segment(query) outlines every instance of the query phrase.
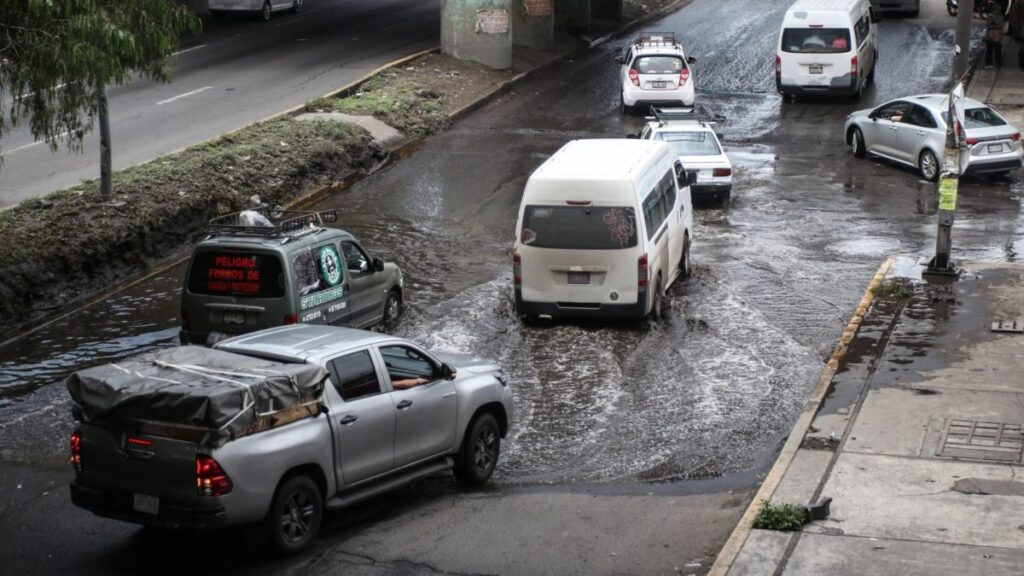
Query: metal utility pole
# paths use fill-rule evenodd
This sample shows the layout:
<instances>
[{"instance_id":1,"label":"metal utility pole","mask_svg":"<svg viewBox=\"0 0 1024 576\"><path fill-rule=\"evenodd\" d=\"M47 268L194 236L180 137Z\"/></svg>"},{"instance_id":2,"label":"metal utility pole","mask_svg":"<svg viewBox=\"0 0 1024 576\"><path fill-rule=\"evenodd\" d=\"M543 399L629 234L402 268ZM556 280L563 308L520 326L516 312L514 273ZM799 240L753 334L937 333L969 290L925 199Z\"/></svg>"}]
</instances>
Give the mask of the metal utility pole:
<instances>
[{"instance_id":1,"label":"metal utility pole","mask_svg":"<svg viewBox=\"0 0 1024 576\"><path fill-rule=\"evenodd\" d=\"M954 62L952 80L954 85L963 79L969 67L971 24L974 8L974 0L959 0L956 25L955 36Z\"/></svg>"},{"instance_id":2,"label":"metal utility pole","mask_svg":"<svg viewBox=\"0 0 1024 576\"><path fill-rule=\"evenodd\" d=\"M952 228L954 222L960 170L961 146L964 142L963 125L963 105L965 97L962 83L957 82L948 97L948 120L946 130L946 138L941 170L938 181L939 203L938 223L935 255L931 260L925 272L926 275L957 276L959 272L951 258L952 240Z\"/></svg>"},{"instance_id":3,"label":"metal utility pole","mask_svg":"<svg viewBox=\"0 0 1024 576\"><path fill-rule=\"evenodd\" d=\"M104 202L112 202L112 190L111 173L112 169L110 128L106 85L100 84L97 88L99 102L98 107L98 116L100 132L100 160L101 194Z\"/></svg>"}]
</instances>

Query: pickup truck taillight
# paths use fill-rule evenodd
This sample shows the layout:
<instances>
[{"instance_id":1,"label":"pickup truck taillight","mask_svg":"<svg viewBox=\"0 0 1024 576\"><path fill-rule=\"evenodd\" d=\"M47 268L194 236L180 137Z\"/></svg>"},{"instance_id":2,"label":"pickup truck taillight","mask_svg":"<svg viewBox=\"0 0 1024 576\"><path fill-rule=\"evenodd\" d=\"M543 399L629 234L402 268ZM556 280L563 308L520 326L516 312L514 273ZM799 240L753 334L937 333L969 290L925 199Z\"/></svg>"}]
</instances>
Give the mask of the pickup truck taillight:
<instances>
[{"instance_id":1,"label":"pickup truck taillight","mask_svg":"<svg viewBox=\"0 0 1024 576\"><path fill-rule=\"evenodd\" d=\"M216 460L212 457L207 455L198 455L196 458L196 480L197 494L200 496L221 496L230 492L232 488L232 482Z\"/></svg>"},{"instance_id":2,"label":"pickup truck taillight","mask_svg":"<svg viewBox=\"0 0 1024 576\"><path fill-rule=\"evenodd\" d=\"M76 472L81 471L82 467L81 458L81 434L78 430L71 434L70 441L70 462L73 468Z\"/></svg>"}]
</instances>

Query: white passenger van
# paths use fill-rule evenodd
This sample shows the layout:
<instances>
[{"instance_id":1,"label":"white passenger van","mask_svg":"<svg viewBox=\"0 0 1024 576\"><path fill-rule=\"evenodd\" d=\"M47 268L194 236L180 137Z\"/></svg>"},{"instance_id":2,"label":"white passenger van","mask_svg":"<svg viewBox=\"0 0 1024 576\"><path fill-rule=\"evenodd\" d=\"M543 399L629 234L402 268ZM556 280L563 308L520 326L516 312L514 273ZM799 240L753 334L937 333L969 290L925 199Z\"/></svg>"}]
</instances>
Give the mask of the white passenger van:
<instances>
[{"instance_id":1,"label":"white passenger van","mask_svg":"<svg viewBox=\"0 0 1024 576\"><path fill-rule=\"evenodd\" d=\"M807 94L827 94L855 96L859 99L866 85L873 82L877 57L877 29L874 16L868 0L797 0L786 13L780 34L775 65L777 91L785 97Z\"/></svg>"},{"instance_id":2,"label":"white passenger van","mask_svg":"<svg viewBox=\"0 0 1024 576\"><path fill-rule=\"evenodd\" d=\"M664 292L677 278L689 276L693 217L689 186L697 175L685 170L674 151L664 142L651 140L596 139L570 141L533 172L526 185L520 208L513 259L515 300L518 313L525 319L569 317L661 318Z\"/></svg>"}]
</instances>

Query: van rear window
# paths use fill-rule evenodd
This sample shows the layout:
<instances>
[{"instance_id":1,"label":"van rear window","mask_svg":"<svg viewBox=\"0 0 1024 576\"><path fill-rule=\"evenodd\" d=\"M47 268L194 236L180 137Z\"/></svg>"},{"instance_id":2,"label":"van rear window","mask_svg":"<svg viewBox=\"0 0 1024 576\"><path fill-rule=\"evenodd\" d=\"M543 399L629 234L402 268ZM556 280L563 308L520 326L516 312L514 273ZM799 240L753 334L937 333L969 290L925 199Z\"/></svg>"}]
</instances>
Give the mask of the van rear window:
<instances>
[{"instance_id":1,"label":"van rear window","mask_svg":"<svg viewBox=\"0 0 1024 576\"><path fill-rule=\"evenodd\" d=\"M537 248L588 250L605 250L629 248L637 245L635 209L626 207L562 206L544 206L528 205L524 211L523 224L520 239L523 244Z\"/></svg>"},{"instance_id":2,"label":"van rear window","mask_svg":"<svg viewBox=\"0 0 1024 576\"><path fill-rule=\"evenodd\" d=\"M849 30L844 28L787 28L783 30L782 43L782 51L790 53L824 53L829 54L850 52L851 46Z\"/></svg>"},{"instance_id":3,"label":"van rear window","mask_svg":"<svg viewBox=\"0 0 1024 576\"><path fill-rule=\"evenodd\" d=\"M679 74L685 67L684 61L679 56L662 55L638 56L632 67L637 70L640 74Z\"/></svg>"},{"instance_id":4,"label":"van rear window","mask_svg":"<svg viewBox=\"0 0 1024 576\"><path fill-rule=\"evenodd\" d=\"M281 298L284 294L281 260L275 255L258 253L203 251L194 256L189 274L188 287L189 292L196 294L260 298Z\"/></svg>"}]
</instances>

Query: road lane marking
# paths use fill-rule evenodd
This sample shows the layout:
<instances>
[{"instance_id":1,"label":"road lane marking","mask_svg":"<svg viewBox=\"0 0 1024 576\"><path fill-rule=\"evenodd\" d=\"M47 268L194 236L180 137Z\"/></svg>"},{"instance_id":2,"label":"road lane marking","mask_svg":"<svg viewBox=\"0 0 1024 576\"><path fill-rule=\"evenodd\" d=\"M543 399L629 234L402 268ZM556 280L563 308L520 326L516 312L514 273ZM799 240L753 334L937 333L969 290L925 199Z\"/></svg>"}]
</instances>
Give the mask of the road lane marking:
<instances>
[{"instance_id":1,"label":"road lane marking","mask_svg":"<svg viewBox=\"0 0 1024 576\"><path fill-rule=\"evenodd\" d=\"M202 48L208 46L204 43L196 46L174 52L171 56L176 56Z\"/></svg>"},{"instance_id":2,"label":"road lane marking","mask_svg":"<svg viewBox=\"0 0 1024 576\"><path fill-rule=\"evenodd\" d=\"M212 86L209 86L198 89L182 94L160 101L155 104L158 106L163 105L184 98L203 92L207 90L212 89Z\"/></svg>"},{"instance_id":3,"label":"road lane marking","mask_svg":"<svg viewBox=\"0 0 1024 576\"><path fill-rule=\"evenodd\" d=\"M5 156L12 153L29 148L42 144L46 142L45 140L36 140L34 142L11 149L7 150L0 150L0 156ZM70 132L66 131L57 135L54 139L59 139L69 134Z\"/></svg>"}]
</instances>

